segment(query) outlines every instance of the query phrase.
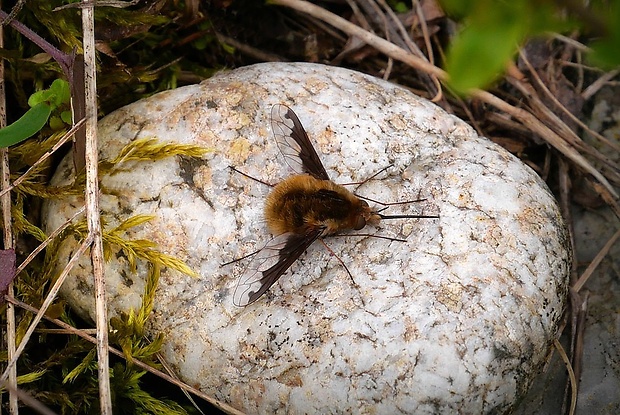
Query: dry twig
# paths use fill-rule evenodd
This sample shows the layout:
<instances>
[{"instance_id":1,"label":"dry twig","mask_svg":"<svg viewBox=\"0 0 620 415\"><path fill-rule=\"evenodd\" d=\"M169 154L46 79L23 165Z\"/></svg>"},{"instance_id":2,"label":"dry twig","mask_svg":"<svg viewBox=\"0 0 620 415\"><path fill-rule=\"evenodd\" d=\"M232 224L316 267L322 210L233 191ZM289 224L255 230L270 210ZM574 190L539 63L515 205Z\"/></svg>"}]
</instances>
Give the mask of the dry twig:
<instances>
[{"instance_id":1,"label":"dry twig","mask_svg":"<svg viewBox=\"0 0 620 415\"><path fill-rule=\"evenodd\" d=\"M554 346L559 353L561 357L564 362L568 372L571 386L571 400L569 414L573 415L575 412L577 397L577 387L574 373L571 364L570 360L566 354L562 346L558 340L554 338Z\"/></svg>"},{"instance_id":2,"label":"dry twig","mask_svg":"<svg viewBox=\"0 0 620 415\"><path fill-rule=\"evenodd\" d=\"M85 156L86 166L86 214L90 240L92 241L91 252L91 258L94 276L97 338L98 371L100 406L101 415L112 415L112 407L109 372L107 299L105 285L101 222L99 208L98 164L97 125L96 57L95 52L94 27L94 5L86 0L82 12L85 88L85 108L86 152Z\"/></svg>"},{"instance_id":3,"label":"dry twig","mask_svg":"<svg viewBox=\"0 0 620 415\"><path fill-rule=\"evenodd\" d=\"M2 217L4 240L4 249L14 249L11 214L10 173L8 152L8 148L1 148L0 153L2 191L0 194L0 203L2 210ZM16 328L15 311L13 305L8 304L6 313L7 317L7 332L6 339L8 360L12 359L15 355L16 347ZM17 377L17 369L15 365L10 370L8 378L9 400L9 409L12 414L16 414L18 410ZM6 101L4 77L4 60L0 64L0 128L6 126ZM3 29L0 25L0 48L3 48ZM8 287L8 293L13 296L14 290L12 280Z\"/></svg>"},{"instance_id":4,"label":"dry twig","mask_svg":"<svg viewBox=\"0 0 620 415\"><path fill-rule=\"evenodd\" d=\"M594 272L597 267L599 266L603 259L609 252L611 248L616 242L620 236L620 230L618 230L607 242L588 266L577 281L572 288L575 292L579 292Z\"/></svg>"},{"instance_id":5,"label":"dry twig","mask_svg":"<svg viewBox=\"0 0 620 415\"><path fill-rule=\"evenodd\" d=\"M40 164L41 164L47 159L68 141L74 136L78 129L82 127L84 123L84 118L75 123L71 129L66 133L60 139L49 151L44 154L24 173L11 184L7 187L2 189L0 192L0 198L6 193L10 191L16 187L32 174L32 172L36 171Z\"/></svg>"},{"instance_id":6,"label":"dry twig","mask_svg":"<svg viewBox=\"0 0 620 415\"><path fill-rule=\"evenodd\" d=\"M64 281L81 256L89 247L92 241L92 237L87 237L77 249L69 260L67 265L51 288L41 307L33 319L25 333L22 340L16 350L13 358L8 361L6 369L0 378L0 382L6 381L9 375L10 370L15 366L18 359L25 348L31 336L44 314L55 299ZM7 296L10 300L13 297Z\"/></svg>"}]
</instances>

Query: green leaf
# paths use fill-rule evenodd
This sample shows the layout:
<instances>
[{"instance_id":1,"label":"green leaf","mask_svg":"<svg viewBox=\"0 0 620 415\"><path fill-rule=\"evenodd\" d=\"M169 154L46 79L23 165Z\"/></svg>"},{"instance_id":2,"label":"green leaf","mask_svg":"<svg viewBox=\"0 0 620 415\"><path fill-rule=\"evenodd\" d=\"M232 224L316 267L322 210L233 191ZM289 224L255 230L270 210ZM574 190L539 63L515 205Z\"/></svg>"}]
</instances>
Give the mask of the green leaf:
<instances>
[{"instance_id":1,"label":"green leaf","mask_svg":"<svg viewBox=\"0 0 620 415\"><path fill-rule=\"evenodd\" d=\"M494 28L476 26L465 29L457 39L452 44L448 54L446 68L450 76L450 85L459 92L466 92L473 88L487 85L503 71L506 64L517 50L517 45L522 37L522 32L516 26L508 26L503 29L501 35L494 32Z\"/></svg>"},{"instance_id":2,"label":"green leaf","mask_svg":"<svg viewBox=\"0 0 620 415\"><path fill-rule=\"evenodd\" d=\"M409 11L411 7L408 7L408 5L401 1L395 1L397 2L392 1L390 3L394 11L398 13L405 13Z\"/></svg>"},{"instance_id":3,"label":"green leaf","mask_svg":"<svg viewBox=\"0 0 620 415\"><path fill-rule=\"evenodd\" d=\"M611 70L620 65L619 40L608 38L596 42L592 44L592 53L590 56L591 61L596 65L606 70Z\"/></svg>"},{"instance_id":4,"label":"green leaf","mask_svg":"<svg viewBox=\"0 0 620 415\"><path fill-rule=\"evenodd\" d=\"M447 56L446 68L450 76L450 84L457 92L464 93L473 88L486 86L502 73L508 61L512 59L518 47L529 31L528 15L530 9L524 1L506 2L501 2L486 0L481 0L473 4L474 8L464 29L452 44Z\"/></svg>"},{"instance_id":5,"label":"green leaf","mask_svg":"<svg viewBox=\"0 0 620 415\"><path fill-rule=\"evenodd\" d=\"M603 26L606 30L606 36L592 43L592 53L589 57L595 65L597 65L606 70L610 70L620 65L620 4L617 2L610 2L609 8L600 10L601 17L605 20Z\"/></svg>"},{"instance_id":6,"label":"green leaf","mask_svg":"<svg viewBox=\"0 0 620 415\"><path fill-rule=\"evenodd\" d=\"M54 115L49 118L49 124L50 128L54 131L58 131L64 128L65 124L59 116Z\"/></svg>"},{"instance_id":7,"label":"green leaf","mask_svg":"<svg viewBox=\"0 0 620 415\"><path fill-rule=\"evenodd\" d=\"M19 119L5 128L0 129L0 147L2 148L11 146L25 140L40 131L47 122L53 108L46 102L40 102L30 109Z\"/></svg>"},{"instance_id":8,"label":"green leaf","mask_svg":"<svg viewBox=\"0 0 620 415\"><path fill-rule=\"evenodd\" d=\"M61 118L64 123L68 125L71 125L72 123L72 112L70 111L63 111L61 114Z\"/></svg>"},{"instance_id":9,"label":"green leaf","mask_svg":"<svg viewBox=\"0 0 620 415\"><path fill-rule=\"evenodd\" d=\"M234 49L236 48L225 43L220 43L220 44L224 50L225 51L230 54L234 54L236 49Z\"/></svg>"},{"instance_id":10,"label":"green leaf","mask_svg":"<svg viewBox=\"0 0 620 415\"><path fill-rule=\"evenodd\" d=\"M503 72L508 62L512 60L519 46L528 38L550 31L559 31L575 25L570 20L558 15L552 4L530 0L499 1L495 0L473 0L469 2L460 2L452 0L445 0L441 3L446 5L449 10L465 16L464 28L452 44L446 57L446 68L450 76L450 85L457 93L466 93L473 88L483 88L487 86Z\"/></svg>"},{"instance_id":11,"label":"green leaf","mask_svg":"<svg viewBox=\"0 0 620 415\"><path fill-rule=\"evenodd\" d=\"M54 93L57 98L56 105L66 104L70 104L71 94L70 87L68 82L64 80L60 79L55 79L49 89Z\"/></svg>"},{"instance_id":12,"label":"green leaf","mask_svg":"<svg viewBox=\"0 0 620 415\"><path fill-rule=\"evenodd\" d=\"M52 106L52 110L61 105L70 103L70 88L68 82L60 79L55 79L51 85L50 88L35 92L29 97L28 104L32 107L42 102L46 102Z\"/></svg>"},{"instance_id":13,"label":"green leaf","mask_svg":"<svg viewBox=\"0 0 620 415\"><path fill-rule=\"evenodd\" d=\"M444 9L451 17L456 18L462 18L470 13L472 8L472 3L460 0L441 0L441 5Z\"/></svg>"}]
</instances>

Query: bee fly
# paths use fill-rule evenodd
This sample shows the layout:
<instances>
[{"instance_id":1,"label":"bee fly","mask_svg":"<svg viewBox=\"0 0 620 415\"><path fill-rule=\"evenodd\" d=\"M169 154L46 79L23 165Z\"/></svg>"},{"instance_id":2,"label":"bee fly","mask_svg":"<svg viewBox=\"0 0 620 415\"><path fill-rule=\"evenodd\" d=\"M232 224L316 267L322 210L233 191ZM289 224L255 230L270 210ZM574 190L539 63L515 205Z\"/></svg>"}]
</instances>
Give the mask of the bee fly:
<instances>
[{"instance_id":1,"label":"bee fly","mask_svg":"<svg viewBox=\"0 0 620 415\"><path fill-rule=\"evenodd\" d=\"M287 163L298 173L276 185L266 199L264 214L269 230L276 236L258 251L239 280L233 296L233 303L237 306L244 306L253 303L263 295L288 269L313 242L320 238L351 230L360 230L368 224L376 225L381 219L412 218L438 218L438 216L410 215L384 215L344 187L331 181L296 114L287 106L279 104L273 106L271 114L271 123L276 142Z\"/></svg>"}]
</instances>

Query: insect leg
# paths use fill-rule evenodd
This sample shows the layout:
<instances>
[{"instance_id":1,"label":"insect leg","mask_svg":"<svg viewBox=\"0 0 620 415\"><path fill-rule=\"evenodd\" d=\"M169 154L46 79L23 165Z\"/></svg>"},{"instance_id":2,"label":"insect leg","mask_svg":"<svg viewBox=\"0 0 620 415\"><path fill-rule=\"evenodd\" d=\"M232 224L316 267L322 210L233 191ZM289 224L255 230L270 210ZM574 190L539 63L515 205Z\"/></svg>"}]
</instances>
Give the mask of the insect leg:
<instances>
[{"instance_id":1,"label":"insect leg","mask_svg":"<svg viewBox=\"0 0 620 415\"><path fill-rule=\"evenodd\" d=\"M245 177L260 183L270 187L274 187L276 185L271 184L254 177L247 174L239 170L232 166L229 166L230 169L239 174L240 174Z\"/></svg>"},{"instance_id":2,"label":"insect leg","mask_svg":"<svg viewBox=\"0 0 620 415\"><path fill-rule=\"evenodd\" d=\"M369 177L363 180L364 181L347 183L341 184L344 186L356 186L358 187L367 182L373 179L383 172L393 166L391 165L384 167L379 170L375 173Z\"/></svg>"},{"instance_id":3,"label":"insect leg","mask_svg":"<svg viewBox=\"0 0 620 415\"><path fill-rule=\"evenodd\" d=\"M362 305L364 306L366 305L363 296L362 292L359 286L354 279L351 273L346 265L342 260L325 242L322 238L318 238L331 255L335 257L340 263L346 271L352 283L357 290L358 290L360 299L361 299Z\"/></svg>"}]
</instances>

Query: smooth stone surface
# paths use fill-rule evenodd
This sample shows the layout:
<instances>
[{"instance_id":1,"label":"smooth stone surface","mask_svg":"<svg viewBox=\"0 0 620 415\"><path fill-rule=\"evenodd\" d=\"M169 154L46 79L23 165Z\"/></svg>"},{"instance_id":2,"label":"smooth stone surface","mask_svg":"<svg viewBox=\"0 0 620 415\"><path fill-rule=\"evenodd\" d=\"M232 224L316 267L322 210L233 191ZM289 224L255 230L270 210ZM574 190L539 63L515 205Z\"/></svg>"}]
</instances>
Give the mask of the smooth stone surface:
<instances>
[{"instance_id":1,"label":"smooth stone surface","mask_svg":"<svg viewBox=\"0 0 620 415\"><path fill-rule=\"evenodd\" d=\"M196 143L213 150L200 160L177 157L155 162L128 162L114 175L102 177L101 207L111 228L135 213L154 214L156 219L127 233L129 239L153 239L162 251L182 259L201 275L197 280L168 269L163 271L150 330L167 334L164 355L185 381L247 413L504 413L512 409L543 365L563 311L570 264L567 233L553 197L539 177L509 153L476 134L469 126L432 104L395 85L345 69L309 64L258 64L219 75L199 84L159 94L114 112L100 122L101 157L111 159L132 139L153 137L162 142ZM243 309L233 306L232 297L238 278L248 264L248 259L225 267L219 265L257 250L270 239L261 214L268 187L230 171L230 165L272 184L292 173L278 152L269 123L270 109L276 102L288 104L299 116L332 180L338 183L360 182L389 165L388 171L356 188L357 193L385 203L426 198L425 202L389 207L388 213L439 214L441 219L383 221L379 228L366 227L363 232L408 239L403 242L367 237L338 236L325 241L354 275L357 289L342 265L317 241L261 300ZM132 275L124 258L118 255L106 265L112 313L139 306L146 267L142 263ZM94 311L88 258L84 258L63 287L63 295L80 311L91 317ZM47 205L46 227L50 232L74 212L80 198L69 198ZM73 166L65 159L54 179L54 184L65 183ZM66 242L59 258L68 258L77 245Z\"/></svg>"}]
</instances>

